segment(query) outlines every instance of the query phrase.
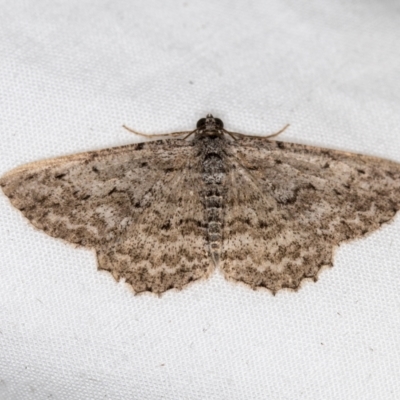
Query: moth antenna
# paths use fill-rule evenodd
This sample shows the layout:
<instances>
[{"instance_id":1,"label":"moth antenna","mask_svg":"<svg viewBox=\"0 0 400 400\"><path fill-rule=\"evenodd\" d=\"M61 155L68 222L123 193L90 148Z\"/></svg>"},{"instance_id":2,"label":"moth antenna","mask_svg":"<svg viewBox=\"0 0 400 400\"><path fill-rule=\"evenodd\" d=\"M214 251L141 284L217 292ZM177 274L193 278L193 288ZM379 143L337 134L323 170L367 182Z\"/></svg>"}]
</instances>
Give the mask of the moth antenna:
<instances>
[{"instance_id":1,"label":"moth antenna","mask_svg":"<svg viewBox=\"0 0 400 400\"><path fill-rule=\"evenodd\" d=\"M122 125L123 128L134 134L144 137L148 138L163 137L171 137L180 136L189 133L189 134L187 137L191 134L197 130L192 131L172 132L173 133L159 134L147 134L141 133L136 131L131 128L127 127L126 125ZM185 136L184 140L186 138Z\"/></svg>"},{"instance_id":2,"label":"moth antenna","mask_svg":"<svg viewBox=\"0 0 400 400\"><path fill-rule=\"evenodd\" d=\"M247 138L253 138L266 139L277 136L286 130L290 125L291 124L286 124L282 129L275 133L271 134L267 136L251 135L242 134L242 133L228 131L225 129L221 130L225 133L228 134L232 137L235 138L231 135L236 135L240 137Z\"/></svg>"}]
</instances>

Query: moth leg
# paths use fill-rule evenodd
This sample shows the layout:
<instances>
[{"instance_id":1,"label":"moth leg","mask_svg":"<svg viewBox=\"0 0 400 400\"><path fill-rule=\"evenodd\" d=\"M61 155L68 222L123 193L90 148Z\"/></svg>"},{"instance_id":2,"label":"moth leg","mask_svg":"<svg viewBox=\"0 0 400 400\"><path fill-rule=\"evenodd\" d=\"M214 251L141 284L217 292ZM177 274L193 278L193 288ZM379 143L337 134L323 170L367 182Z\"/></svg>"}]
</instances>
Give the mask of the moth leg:
<instances>
[{"instance_id":1,"label":"moth leg","mask_svg":"<svg viewBox=\"0 0 400 400\"><path fill-rule=\"evenodd\" d=\"M228 134L230 136L236 141L239 139L235 137L233 133L234 132L230 132L225 130L223 131Z\"/></svg>"},{"instance_id":2,"label":"moth leg","mask_svg":"<svg viewBox=\"0 0 400 400\"><path fill-rule=\"evenodd\" d=\"M122 127L132 133L140 136L148 138L165 137L171 137L180 136L185 134L189 134L189 135L195 132L197 130L192 131L172 132L173 133L161 134L146 134L135 131L125 125L122 126Z\"/></svg>"},{"instance_id":3,"label":"moth leg","mask_svg":"<svg viewBox=\"0 0 400 400\"><path fill-rule=\"evenodd\" d=\"M181 140L184 140L188 138L190 136L198 130L196 129L194 130L189 132L188 135L187 135ZM184 133L188 133L186 132L181 132Z\"/></svg>"},{"instance_id":4,"label":"moth leg","mask_svg":"<svg viewBox=\"0 0 400 400\"><path fill-rule=\"evenodd\" d=\"M226 131L228 130L223 129L223 132L228 134L232 137L235 137L232 135L237 135L238 137L251 138L268 139L277 136L283 132L288 128L290 124L286 124L282 129L275 133L266 136L248 135L236 132Z\"/></svg>"}]
</instances>

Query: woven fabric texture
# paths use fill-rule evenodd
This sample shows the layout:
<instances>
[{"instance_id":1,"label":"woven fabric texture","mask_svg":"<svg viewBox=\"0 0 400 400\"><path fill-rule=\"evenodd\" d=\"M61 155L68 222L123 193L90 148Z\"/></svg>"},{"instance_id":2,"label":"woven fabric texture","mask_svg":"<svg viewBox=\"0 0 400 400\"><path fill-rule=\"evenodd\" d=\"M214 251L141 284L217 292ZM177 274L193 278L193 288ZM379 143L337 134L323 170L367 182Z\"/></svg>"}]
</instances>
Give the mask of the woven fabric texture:
<instances>
[{"instance_id":1,"label":"woven fabric texture","mask_svg":"<svg viewBox=\"0 0 400 400\"><path fill-rule=\"evenodd\" d=\"M279 139L385 157L400 162L399 1L318 1L274 0L239 1L181 0L162 1L152 0L2 1L0 21L0 88L0 173L29 161L132 143L140 139L120 128L123 123L141 132L156 133L192 129L197 120L210 112L222 119L229 130L264 135L278 130L288 122L292 125ZM34 229L1 193L0 198L0 399L136 399L140 400L215 399L396 399L400 397L400 217L365 239L339 247L333 268L321 272L318 283L306 282L296 294L285 290L274 295L226 282L219 273L180 292L170 291L160 298L150 295L134 296L124 283L116 283L109 274L97 271L94 252L78 249Z\"/></svg>"}]
</instances>

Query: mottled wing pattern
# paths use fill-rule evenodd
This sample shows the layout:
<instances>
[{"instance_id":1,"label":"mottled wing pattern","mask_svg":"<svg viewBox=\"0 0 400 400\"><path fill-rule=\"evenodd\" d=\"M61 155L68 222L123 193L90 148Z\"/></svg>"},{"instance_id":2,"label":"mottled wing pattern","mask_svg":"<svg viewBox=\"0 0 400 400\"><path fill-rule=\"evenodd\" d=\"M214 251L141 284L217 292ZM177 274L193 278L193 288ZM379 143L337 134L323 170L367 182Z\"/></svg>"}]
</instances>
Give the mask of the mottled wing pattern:
<instances>
[{"instance_id":1,"label":"mottled wing pattern","mask_svg":"<svg viewBox=\"0 0 400 400\"><path fill-rule=\"evenodd\" d=\"M172 288L180 289L187 284L201 278L208 277L213 270L213 265L210 258L206 238L206 228L203 223L204 219L204 206L201 201L200 192L202 188L202 182L200 174L199 160L189 153L184 168L167 172L165 179L154 187L145 202L150 201L151 205L143 207L142 213L139 217L118 240L98 252L99 267L111 272L116 279L124 278L133 288L135 292L150 291L156 293L161 293Z\"/></svg>"},{"instance_id":2,"label":"mottled wing pattern","mask_svg":"<svg viewBox=\"0 0 400 400\"><path fill-rule=\"evenodd\" d=\"M263 286L274 292L282 288L297 288L304 277L315 278L322 265L332 265L334 248L341 242L361 237L391 220L400 208L400 164L372 157L290 143L278 142L255 138L245 138L231 144L227 151L229 161L227 168L227 195L225 206L224 242L221 267L226 277L246 283L253 287Z\"/></svg>"},{"instance_id":3,"label":"mottled wing pattern","mask_svg":"<svg viewBox=\"0 0 400 400\"><path fill-rule=\"evenodd\" d=\"M201 225L203 208L199 194L199 173L193 164L194 150L190 142L172 139L126 146L53 159L25 165L9 172L0 179L0 185L14 206L22 212L34 226L45 231L51 236L61 238L75 244L97 249L100 268L110 271L115 278L125 278L136 291L149 290L161 293L172 285L179 286L209 273L210 264L205 244L205 233Z\"/></svg>"}]
</instances>

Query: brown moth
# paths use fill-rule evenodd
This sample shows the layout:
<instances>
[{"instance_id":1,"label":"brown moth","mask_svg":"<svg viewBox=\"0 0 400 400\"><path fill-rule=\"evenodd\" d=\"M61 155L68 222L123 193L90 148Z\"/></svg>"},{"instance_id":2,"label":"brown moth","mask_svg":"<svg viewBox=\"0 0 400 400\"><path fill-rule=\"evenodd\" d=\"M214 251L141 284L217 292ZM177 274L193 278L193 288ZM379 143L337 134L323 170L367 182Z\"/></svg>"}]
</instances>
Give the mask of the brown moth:
<instances>
[{"instance_id":1,"label":"brown moth","mask_svg":"<svg viewBox=\"0 0 400 400\"><path fill-rule=\"evenodd\" d=\"M392 219L400 208L400 164L379 158L302 145L270 140L273 135L266 137L255 137L227 131L221 120L210 115L198 121L196 130L162 135L170 138L35 162L17 168L0 177L0 185L12 203L37 228L74 244L95 249L99 268L110 272L116 280L123 278L137 293L145 291L160 293L172 288L180 289L189 282L208 277L217 266L228 279L244 282L253 288L265 287L274 293L283 288L298 288L304 278L316 278L321 266L332 265L334 249L342 242L362 237Z\"/></svg>"}]
</instances>

